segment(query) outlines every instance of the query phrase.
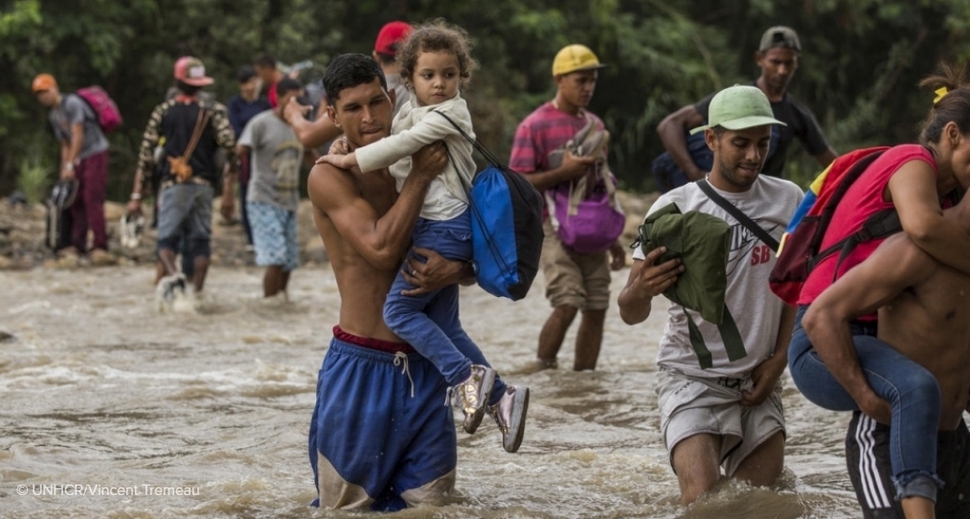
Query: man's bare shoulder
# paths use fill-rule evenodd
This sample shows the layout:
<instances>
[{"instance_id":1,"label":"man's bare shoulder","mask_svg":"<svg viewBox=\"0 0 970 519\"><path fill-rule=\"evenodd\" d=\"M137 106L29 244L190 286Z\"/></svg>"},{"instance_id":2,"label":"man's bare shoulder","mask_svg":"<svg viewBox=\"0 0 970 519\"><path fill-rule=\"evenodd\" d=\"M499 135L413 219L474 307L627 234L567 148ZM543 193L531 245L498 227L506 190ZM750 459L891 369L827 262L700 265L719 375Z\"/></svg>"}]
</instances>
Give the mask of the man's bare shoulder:
<instances>
[{"instance_id":1,"label":"man's bare shoulder","mask_svg":"<svg viewBox=\"0 0 970 519\"><path fill-rule=\"evenodd\" d=\"M309 174L307 184L308 195L315 208L324 212L336 202L346 202L361 197L361 190L353 172L339 168L327 163L314 165Z\"/></svg>"}]
</instances>

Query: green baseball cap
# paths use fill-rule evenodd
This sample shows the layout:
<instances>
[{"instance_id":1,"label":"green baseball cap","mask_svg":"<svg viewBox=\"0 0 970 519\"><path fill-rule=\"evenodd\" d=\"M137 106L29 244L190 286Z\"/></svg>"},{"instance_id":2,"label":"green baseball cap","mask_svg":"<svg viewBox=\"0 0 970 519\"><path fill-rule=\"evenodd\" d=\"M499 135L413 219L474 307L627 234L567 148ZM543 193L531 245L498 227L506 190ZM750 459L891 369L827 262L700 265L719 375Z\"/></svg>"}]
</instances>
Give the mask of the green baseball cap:
<instances>
[{"instance_id":1,"label":"green baseball cap","mask_svg":"<svg viewBox=\"0 0 970 519\"><path fill-rule=\"evenodd\" d=\"M768 99L760 89L754 86L736 85L724 89L717 93L710 102L708 110L708 124L693 129L689 132L692 135L709 128L720 126L729 130L740 130L760 126L774 124L786 126L783 122L775 119Z\"/></svg>"}]
</instances>

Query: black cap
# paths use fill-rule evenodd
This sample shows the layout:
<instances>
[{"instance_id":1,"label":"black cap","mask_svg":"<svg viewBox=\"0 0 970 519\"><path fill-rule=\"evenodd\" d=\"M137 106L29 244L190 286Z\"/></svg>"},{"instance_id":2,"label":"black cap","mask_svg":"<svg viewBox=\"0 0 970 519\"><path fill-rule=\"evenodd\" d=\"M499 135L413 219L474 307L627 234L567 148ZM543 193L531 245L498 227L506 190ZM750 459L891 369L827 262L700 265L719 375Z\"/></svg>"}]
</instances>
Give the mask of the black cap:
<instances>
[{"instance_id":1,"label":"black cap","mask_svg":"<svg viewBox=\"0 0 970 519\"><path fill-rule=\"evenodd\" d=\"M771 48L777 47L790 48L795 50L801 52L801 45L797 33L791 28L784 26L776 26L768 29L763 35L760 42L759 51L763 52Z\"/></svg>"}]
</instances>

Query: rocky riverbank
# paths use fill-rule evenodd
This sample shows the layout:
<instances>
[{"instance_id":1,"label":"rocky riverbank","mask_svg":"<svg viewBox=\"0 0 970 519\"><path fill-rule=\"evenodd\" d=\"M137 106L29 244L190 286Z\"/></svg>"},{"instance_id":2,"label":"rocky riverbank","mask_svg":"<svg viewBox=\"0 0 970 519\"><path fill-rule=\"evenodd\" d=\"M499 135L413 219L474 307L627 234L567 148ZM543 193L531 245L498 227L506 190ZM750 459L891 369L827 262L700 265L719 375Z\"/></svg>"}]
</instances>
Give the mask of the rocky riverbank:
<instances>
[{"instance_id":1,"label":"rocky riverbank","mask_svg":"<svg viewBox=\"0 0 970 519\"><path fill-rule=\"evenodd\" d=\"M0 269L28 269L37 267L56 268L86 267L89 263L83 258L78 262L60 262L45 244L46 222L46 210L43 204L12 203L8 200L0 200ZM219 201L215 200L212 245L212 263L219 266L241 266L253 264L254 256L248 246L242 226L238 219L231 222L224 221L219 212ZM108 226L109 250L118 260L118 264L130 264L149 263L154 261L155 229L147 228L138 247L125 249L120 242L120 220L124 212L124 204L108 201L105 205L105 213ZM302 200L298 212L298 240L300 244L302 262L309 265L327 262L327 254L313 224L312 208L308 200ZM619 199L629 217L623 239L625 243L630 243L636 235L636 229L647 209L658 198L656 193L642 195L620 192Z\"/></svg>"}]
</instances>

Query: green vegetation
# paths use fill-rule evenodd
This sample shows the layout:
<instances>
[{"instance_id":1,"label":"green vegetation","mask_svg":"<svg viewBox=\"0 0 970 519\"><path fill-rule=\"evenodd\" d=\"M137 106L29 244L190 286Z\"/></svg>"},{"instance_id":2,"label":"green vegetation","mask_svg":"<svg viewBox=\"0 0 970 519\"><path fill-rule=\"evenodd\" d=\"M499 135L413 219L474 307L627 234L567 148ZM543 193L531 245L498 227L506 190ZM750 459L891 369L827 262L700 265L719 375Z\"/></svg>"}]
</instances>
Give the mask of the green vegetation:
<instances>
[{"instance_id":1,"label":"green vegetation","mask_svg":"<svg viewBox=\"0 0 970 519\"><path fill-rule=\"evenodd\" d=\"M517 122L551 94L550 61L557 50L572 41L588 44L610 68L603 71L591 109L603 117L612 133L612 164L627 189L652 189L650 162L662 149L654 128L665 114L720 87L753 79L759 73L752 58L762 32L771 25L786 24L799 31L805 51L791 91L814 110L832 145L840 152L864 145L913 141L916 126L931 105L932 92L918 90L915 84L941 60L965 61L970 51L962 42L970 30L970 0L728 0L500 0L492 2L429 0L354 0L9 0L0 6L0 147L0 194L11 191L32 149L56 161L57 147L46 126L45 111L32 97L29 86L36 72L54 73L65 91L95 83L104 86L118 103L127 122L112 136L111 197L123 199L133 173L136 148L149 113L170 85L173 60L184 53L201 57L217 81L212 89L223 101L235 92L234 69L266 50L287 64L310 58L317 66L309 73L318 75L332 55L351 51L369 53L380 25L394 18L417 22L440 16L466 28L476 42L475 55L481 65L467 94L481 140L506 157ZM790 162L789 174L803 182L818 169L803 153Z\"/></svg>"},{"instance_id":2,"label":"green vegetation","mask_svg":"<svg viewBox=\"0 0 970 519\"><path fill-rule=\"evenodd\" d=\"M56 165L54 166L46 165L41 157L36 155L26 157L20 161L19 173L17 177L16 186L26 197L29 202L34 203L43 201L47 196L47 191L53 181L53 177L48 177L48 172L56 169Z\"/></svg>"}]
</instances>

